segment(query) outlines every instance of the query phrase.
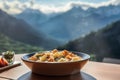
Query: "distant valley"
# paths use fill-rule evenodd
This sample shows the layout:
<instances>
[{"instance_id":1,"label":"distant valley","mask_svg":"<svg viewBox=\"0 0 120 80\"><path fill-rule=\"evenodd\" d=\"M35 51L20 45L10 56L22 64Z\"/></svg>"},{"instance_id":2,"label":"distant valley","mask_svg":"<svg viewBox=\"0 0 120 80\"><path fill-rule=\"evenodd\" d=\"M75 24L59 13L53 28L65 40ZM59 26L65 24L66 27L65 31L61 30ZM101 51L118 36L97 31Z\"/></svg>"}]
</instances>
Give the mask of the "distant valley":
<instances>
[{"instance_id":1,"label":"distant valley","mask_svg":"<svg viewBox=\"0 0 120 80\"><path fill-rule=\"evenodd\" d=\"M56 14L55 13L48 15L45 14L37 10L29 9L28 8L25 10L20 14L16 15L16 18L25 20L28 24L32 25L33 28L39 31L41 31L48 36L59 41L60 42L64 44L71 40L73 40L77 38L85 36L85 35L90 33L92 31L96 31L111 23L112 22L116 21L120 19L120 5L114 5L104 6L97 8L93 8L91 7L86 10L82 9L80 5L74 5L71 9L65 12L60 13Z\"/></svg>"}]
</instances>

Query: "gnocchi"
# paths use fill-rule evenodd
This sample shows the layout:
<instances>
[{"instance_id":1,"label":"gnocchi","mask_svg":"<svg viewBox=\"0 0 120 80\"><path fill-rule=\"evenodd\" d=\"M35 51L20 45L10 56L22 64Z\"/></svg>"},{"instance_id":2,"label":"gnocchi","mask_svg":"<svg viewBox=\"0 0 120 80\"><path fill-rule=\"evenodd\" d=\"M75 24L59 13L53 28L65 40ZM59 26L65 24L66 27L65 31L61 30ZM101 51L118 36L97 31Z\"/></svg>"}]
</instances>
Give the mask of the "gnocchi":
<instances>
[{"instance_id":1,"label":"gnocchi","mask_svg":"<svg viewBox=\"0 0 120 80\"><path fill-rule=\"evenodd\" d=\"M39 62L63 62L76 61L81 60L83 59L79 56L67 50L59 51L56 49L55 49L51 51L42 52L38 52L33 55L34 56L29 57L29 60Z\"/></svg>"}]
</instances>

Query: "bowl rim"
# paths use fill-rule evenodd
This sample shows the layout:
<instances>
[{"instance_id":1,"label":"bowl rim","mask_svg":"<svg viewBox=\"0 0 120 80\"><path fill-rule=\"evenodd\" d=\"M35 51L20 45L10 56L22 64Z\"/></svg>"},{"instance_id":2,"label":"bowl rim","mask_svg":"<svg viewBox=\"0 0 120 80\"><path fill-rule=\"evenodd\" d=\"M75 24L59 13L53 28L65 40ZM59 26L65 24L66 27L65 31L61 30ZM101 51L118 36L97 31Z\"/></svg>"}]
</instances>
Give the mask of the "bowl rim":
<instances>
[{"instance_id":1,"label":"bowl rim","mask_svg":"<svg viewBox=\"0 0 120 80\"><path fill-rule=\"evenodd\" d=\"M57 64L68 63L72 63L85 61L90 59L90 55L87 54L82 52L75 51L71 51L69 52L73 52L73 54L81 54L87 56L87 58L85 59L74 61L62 62L38 62L26 59L23 58L26 56L33 55L37 52L31 52L33 53L26 54L21 57L22 60L27 62L34 63L42 63L46 64L44 63L49 64ZM42 52L44 52L43 50ZM50 50L49 49L49 51L50 51ZM82 56L80 56L80 57L81 57ZM78 55L78 56L79 56L79 55Z\"/></svg>"}]
</instances>

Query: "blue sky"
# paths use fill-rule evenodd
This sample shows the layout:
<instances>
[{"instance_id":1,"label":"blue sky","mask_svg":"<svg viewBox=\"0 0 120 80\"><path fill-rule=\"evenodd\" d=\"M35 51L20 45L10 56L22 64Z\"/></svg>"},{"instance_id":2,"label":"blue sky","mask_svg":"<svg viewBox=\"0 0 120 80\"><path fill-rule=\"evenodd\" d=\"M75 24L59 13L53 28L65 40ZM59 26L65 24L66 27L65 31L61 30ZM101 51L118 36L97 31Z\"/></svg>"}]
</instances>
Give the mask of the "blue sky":
<instances>
[{"instance_id":1,"label":"blue sky","mask_svg":"<svg viewBox=\"0 0 120 80\"><path fill-rule=\"evenodd\" d=\"M38 3L47 4L52 4L59 5L67 3L71 1L75 1L79 2L77 1L84 2L93 3L97 3L106 2L110 0L20 0L18 1L24 2L33 1ZM9 0L11 1L13 0Z\"/></svg>"},{"instance_id":2,"label":"blue sky","mask_svg":"<svg viewBox=\"0 0 120 80\"><path fill-rule=\"evenodd\" d=\"M40 2L51 3L54 2L52 3L57 3L60 2L58 3L63 2L76 1L87 2L98 3L108 1L110 0L34 0L37 2L37 1ZM24 0L24 1L25 1L26 0Z\"/></svg>"},{"instance_id":3,"label":"blue sky","mask_svg":"<svg viewBox=\"0 0 120 80\"><path fill-rule=\"evenodd\" d=\"M30 0L33 1L37 2L50 3L56 3L60 2L58 3L63 2L76 1L88 2L97 3L108 1L110 0ZM21 0L20 1L24 2L27 1L31 1L29 0ZM9 0L11 1L13 0Z\"/></svg>"},{"instance_id":4,"label":"blue sky","mask_svg":"<svg viewBox=\"0 0 120 80\"><path fill-rule=\"evenodd\" d=\"M58 4L58 5L62 3L63 5L63 3L67 3L71 1L78 1L83 2L96 3L106 2L110 0L0 0L1 1L9 1L9 2L13 1L17 1L24 2L33 1L38 3L47 4Z\"/></svg>"},{"instance_id":5,"label":"blue sky","mask_svg":"<svg viewBox=\"0 0 120 80\"><path fill-rule=\"evenodd\" d=\"M38 2L42 4L46 4L51 5L49 4L60 5L65 4L71 1L78 2L78 1L83 2L93 3L97 3L106 2L110 0L34 0L34 2ZM22 0L25 1L27 0Z\"/></svg>"}]
</instances>

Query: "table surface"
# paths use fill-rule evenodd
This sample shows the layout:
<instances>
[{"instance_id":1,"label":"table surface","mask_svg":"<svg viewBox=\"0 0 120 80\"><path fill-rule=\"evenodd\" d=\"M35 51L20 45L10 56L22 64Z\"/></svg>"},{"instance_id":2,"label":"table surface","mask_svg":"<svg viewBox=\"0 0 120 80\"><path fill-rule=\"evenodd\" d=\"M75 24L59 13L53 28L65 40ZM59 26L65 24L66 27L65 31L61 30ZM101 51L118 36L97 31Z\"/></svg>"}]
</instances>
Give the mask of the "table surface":
<instances>
[{"instance_id":1,"label":"table surface","mask_svg":"<svg viewBox=\"0 0 120 80\"><path fill-rule=\"evenodd\" d=\"M97 62L89 61L84 67L81 71L82 76L87 77L86 79L79 79L77 75L77 79L76 80L84 80L88 79L89 80L120 80L120 65L118 64L103 63ZM17 54L19 55L15 55L16 61L20 61L22 64L19 66L6 70L2 72L0 72L0 77L5 77L14 79L19 80L19 79L22 80L24 79L21 77L27 77L25 76L30 77L31 75L33 76L30 70L21 60L21 56L26 55L24 54ZM47 78L44 79L43 77L38 77L42 79L37 79L37 78L35 79L34 80L51 80ZM74 76L73 76L68 79L69 78L65 78L69 80L73 80L75 79L72 79L72 77L75 78ZM34 78L30 78L28 79L27 78L23 80L32 80L33 80L33 79ZM8 80L10 79L6 79L0 78L0 80ZM90 79L89 77L91 77L89 76L94 77ZM59 80L64 80L60 78L59 78ZM51 79L52 80L53 80L53 78ZM46 75L45 77L47 77ZM21 78L23 79L20 79Z\"/></svg>"}]
</instances>

